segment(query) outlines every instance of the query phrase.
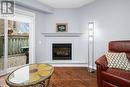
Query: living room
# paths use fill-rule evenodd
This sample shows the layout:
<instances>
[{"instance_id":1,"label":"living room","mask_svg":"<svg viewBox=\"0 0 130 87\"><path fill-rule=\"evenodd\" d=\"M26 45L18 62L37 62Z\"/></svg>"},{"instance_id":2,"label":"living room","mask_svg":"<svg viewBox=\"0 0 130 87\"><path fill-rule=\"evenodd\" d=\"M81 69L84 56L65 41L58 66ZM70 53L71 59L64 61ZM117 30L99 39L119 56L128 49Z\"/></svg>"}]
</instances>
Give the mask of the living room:
<instances>
[{"instance_id":1,"label":"living room","mask_svg":"<svg viewBox=\"0 0 130 87\"><path fill-rule=\"evenodd\" d=\"M1 72L2 77L0 79L0 86L4 87L8 87L6 83L11 87L16 87L7 82L6 73L12 74L10 72L24 65L24 66L37 63L38 64L47 64L51 65L54 69L54 71L50 82L49 87L129 87L130 83L130 79L125 79L126 82L122 82L122 83L121 86L118 82L113 82L116 84L111 83L112 77L109 83L104 83L99 80L99 75L95 73L99 71L96 69L97 60L108 51L117 51L118 45L119 43L119 52L124 52L129 53L130 51L129 38L130 40L129 30L130 26L129 22L130 18L130 14L129 10L130 6L130 0L75 0L73 1L67 0L15 0L14 10L16 19L13 15L8 18L4 18L2 14L0 16L1 21L0 22L2 27L3 31L0 30L1 37L4 38L4 43L2 46L2 50L0 50L1 54L0 58L3 59L3 63L0 63L2 65ZM26 31L21 30L17 30L17 28L20 28L19 24L25 27L26 25ZM13 26L13 30L11 34L10 34L8 29L8 25ZM75 77L84 77L79 79L74 77L73 80L70 80L72 74L75 74ZM13 56L15 64L10 63L13 54L18 54ZM130 77L130 73L124 76ZM94 28L91 33L90 27ZM60 73L67 76L65 77L63 76L58 73ZM7 40L8 37L13 38ZM15 58L19 59L16 62ZM115 43L110 41L117 41ZM16 85L19 87L24 87L20 85L20 86ZM80 71L81 70L85 70L84 72ZM11 19L13 21L7 21ZM20 38L15 40L14 38ZM21 45L22 41L24 45ZM125 47L128 50L124 50ZM33 70L30 72L36 72ZM127 86L122 84L124 84L128 84ZM104 85L98 85L102 83ZM68 73L70 76L67 77ZM103 78L108 78L107 76ZM39 87L44 87L43 85ZM12 30L12 27L9 29ZM60 76L61 80L59 81ZM16 58L19 57L20 59ZM1 24L4 23L4 25ZM117 43L117 45L114 44ZM126 43L126 45L123 44ZM117 81L119 80L114 80ZM36 87L38 86L33 86ZM96 60L96 64L95 63Z\"/></svg>"}]
</instances>

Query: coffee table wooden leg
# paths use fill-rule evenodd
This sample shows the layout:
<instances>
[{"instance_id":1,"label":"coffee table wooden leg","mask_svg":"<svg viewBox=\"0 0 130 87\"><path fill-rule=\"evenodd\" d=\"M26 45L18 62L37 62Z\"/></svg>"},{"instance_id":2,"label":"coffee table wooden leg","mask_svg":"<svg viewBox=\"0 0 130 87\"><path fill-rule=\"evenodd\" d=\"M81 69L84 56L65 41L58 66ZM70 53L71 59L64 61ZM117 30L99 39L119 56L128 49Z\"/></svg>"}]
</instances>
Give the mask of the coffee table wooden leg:
<instances>
[{"instance_id":1,"label":"coffee table wooden leg","mask_svg":"<svg viewBox=\"0 0 130 87\"><path fill-rule=\"evenodd\" d=\"M46 86L44 87L49 87L50 79L52 77L49 77L46 81Z\"/></svg>"},{"instance_id":2,"label":"coffee table wooden leg","mask_svg":"<svg viewBox=\"0 0 130 87\"><path fill-rule=\"evenodd\" d=\"M41 82L42 86L43 87L45 87L45 81Z\"/></svg>"}]
</instances>

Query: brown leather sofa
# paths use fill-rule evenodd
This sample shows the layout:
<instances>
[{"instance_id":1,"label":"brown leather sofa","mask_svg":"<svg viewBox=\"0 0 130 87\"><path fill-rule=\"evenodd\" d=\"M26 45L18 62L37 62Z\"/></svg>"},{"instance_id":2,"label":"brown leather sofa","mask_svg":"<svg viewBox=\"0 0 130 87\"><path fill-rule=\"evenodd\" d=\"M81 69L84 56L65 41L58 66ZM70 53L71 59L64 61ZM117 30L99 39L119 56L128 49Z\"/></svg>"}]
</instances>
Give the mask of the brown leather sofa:
<instances>
[{"instance_id":1,"label":"brown leather sofa","mask_svg":"<svg viewBox=\"0 0 130 87\"><path fill-rule=\"evenodd\" d=\"M97 74L97 79L98 87L130 87L130 71L120 70L122 69L108 68L107 65L108 64L105 56L104 54L103 56L102 56L96 60ZM130 61L130 40L126 40L128 41L113 41L109 42L108 51L113 52L126 52L128 60Z\"/></svg>"}]
</instances>

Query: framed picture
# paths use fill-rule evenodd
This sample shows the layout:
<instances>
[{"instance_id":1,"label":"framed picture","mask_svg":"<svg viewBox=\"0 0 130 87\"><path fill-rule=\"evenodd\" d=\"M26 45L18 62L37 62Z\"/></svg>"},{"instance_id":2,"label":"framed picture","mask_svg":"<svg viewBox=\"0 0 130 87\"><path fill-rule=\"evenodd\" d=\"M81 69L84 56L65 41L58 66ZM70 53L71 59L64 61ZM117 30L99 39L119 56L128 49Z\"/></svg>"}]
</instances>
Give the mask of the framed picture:
<instances>
[{"instance_id":1,"label":"framed picture","mask_svg":"<svg viewBox=\"0 0 130 87\"><path fill-rule=\"evenodd\" d=\"M67 32L68 24L66 23L56 23L56 31L59 32Z\"/></svg>"}]
</instances>

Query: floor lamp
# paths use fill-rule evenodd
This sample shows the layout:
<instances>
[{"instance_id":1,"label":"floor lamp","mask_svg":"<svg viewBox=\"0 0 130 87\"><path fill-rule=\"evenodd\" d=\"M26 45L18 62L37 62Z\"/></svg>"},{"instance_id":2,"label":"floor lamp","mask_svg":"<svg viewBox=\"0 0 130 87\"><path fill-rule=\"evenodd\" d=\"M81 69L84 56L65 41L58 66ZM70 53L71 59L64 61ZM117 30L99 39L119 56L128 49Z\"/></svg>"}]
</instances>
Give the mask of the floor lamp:
<instances>
[{"instance_id":1,"label":"floor lamp","mask_svg":"<svg viewBox=\"0 0 130 87\"><path fill-rule=\"evenodd\" d=\"M88 22L88 71L93 73L95 71L94 68L94 22ZM90 66L91 64L91 68Z\"/></svg>"}]
</instances>

